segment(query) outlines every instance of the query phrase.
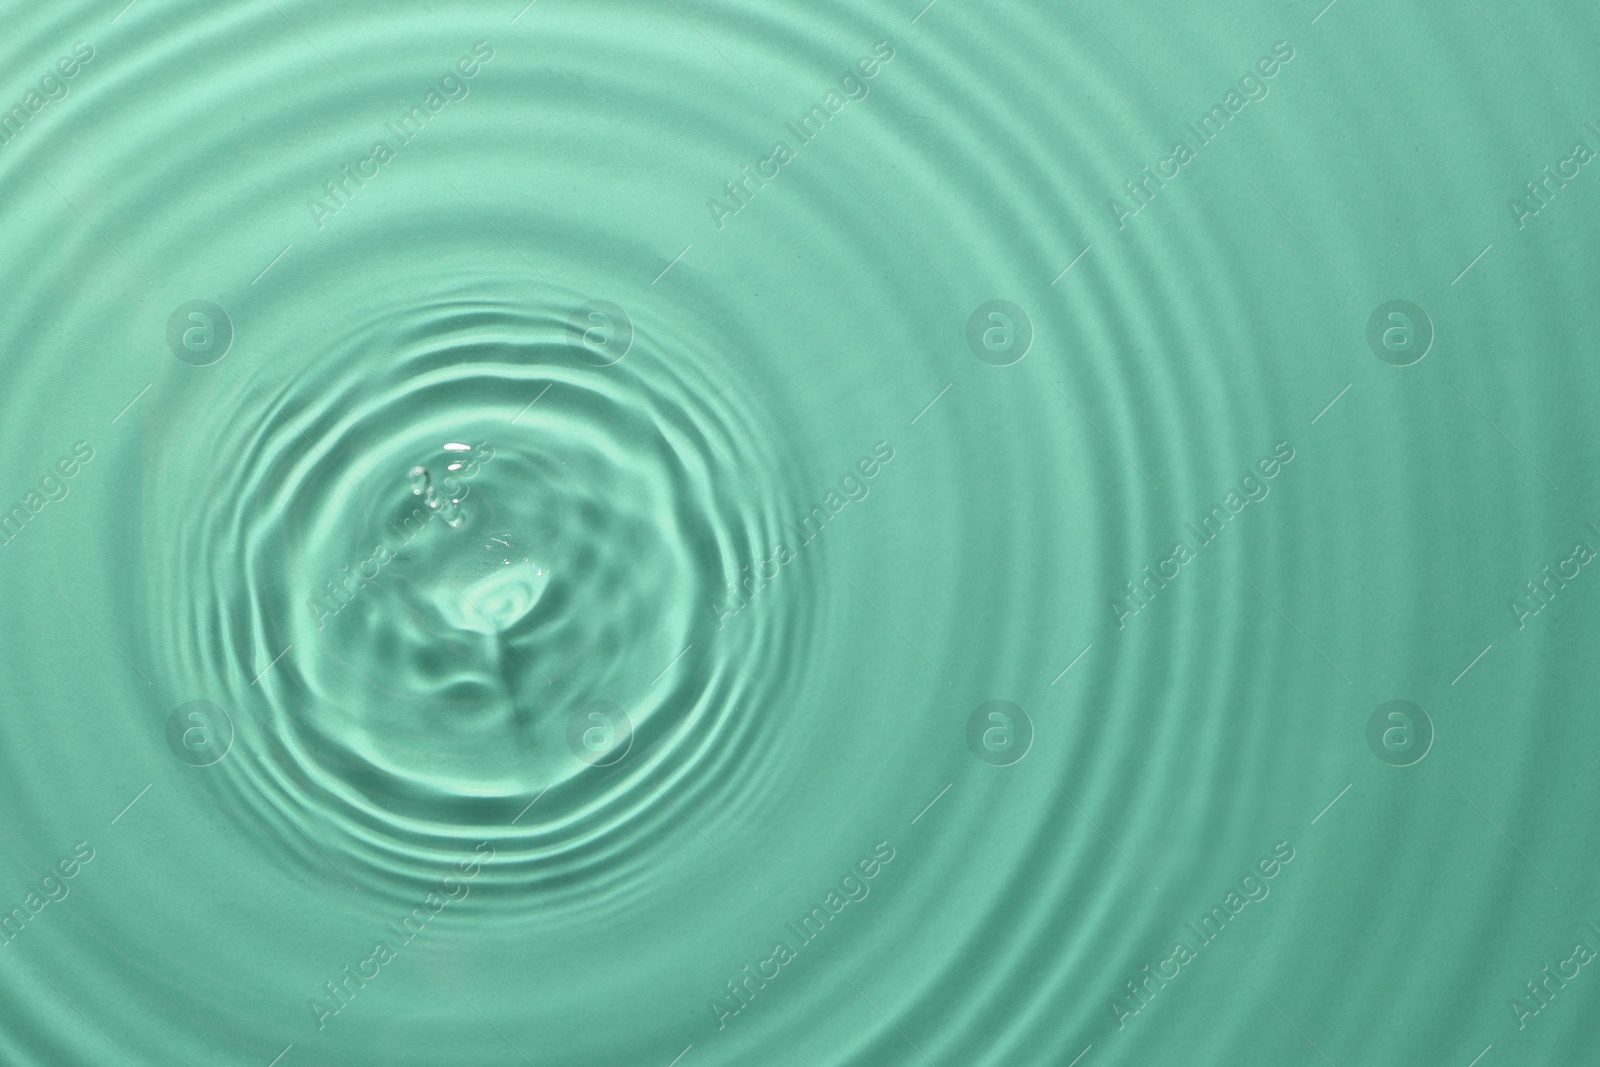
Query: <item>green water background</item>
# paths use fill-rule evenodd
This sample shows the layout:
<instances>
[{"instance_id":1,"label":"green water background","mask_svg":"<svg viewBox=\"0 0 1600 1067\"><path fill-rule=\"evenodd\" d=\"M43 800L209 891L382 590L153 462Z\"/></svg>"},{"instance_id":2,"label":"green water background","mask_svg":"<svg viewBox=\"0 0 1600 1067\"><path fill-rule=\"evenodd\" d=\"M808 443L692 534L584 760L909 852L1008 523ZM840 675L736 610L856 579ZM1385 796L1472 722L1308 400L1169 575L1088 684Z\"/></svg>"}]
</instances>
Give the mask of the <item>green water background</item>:
<instances>
[{"instance_id":1,"label":"green water background","mask_svg":"<svg viewBox=\"0 0 1600 1067\"><path fill-rule=\"evenodd\" d=\"M0 555L4 603L4 898L28 915L0 952L5 1063L1005 1064L1580 1064L1593 1058L1596 991L1587 965L1541 1006L1524 987L1600 941L1594 838L1595 599L1587 566L1534 601L1524 586L1600 540L1593 471L1596 176L1584 165L1520 225L1510 201L1583 144L1600 151L1599 20L1583 5L1159 4L710 5L188 4L10 8L0 103L18 102L82 40L95 54L0 150L6 302L0 503L31 514ZM499 449L472 489L565 585L489 587L456 616L441 580L467 553L432 539L324 643L305 592L365 555L423 449L461 436ZM483 40L493 60L322 227L307 202ZM1110 205L1282 41L1294 57L1122 227ZM712 606L881 441L894 457L734 618ZM882 41L894 56L731 218L708 207ZM586 768L563 748L568 714L593 697L633 708L636 746L612 767ZM625 309L635 346L610 368L572 358L564 324L589 299ZM221 306L236 332L226 356L202 368L173 357L167 321L188 300ZM1423 308L1435 336L1423 360L1393 367L1367 343L1373 309L1400 298ZM235 736L218 762L193 767L167 743L173 710L193 699L224 707ZM1034 337L1020 361L996 367L968 347L968 316L996 298L1022 308ZM1395 767L1367 740L1374 709L1400 698L1423 708L1434 732L1424 759ZM968 745L974 709L1011 700L1031 721L1032 747L1006 767ZM1294 455L1206 546L1189 529L1284 441ZM1207 945L1191 929L1278 848L1294 855ZM396 951L325 1025L312 1003L383 940ZM1131 618L1111 606L1182 540L1196 555ZM791 929L854 870L865 888L809 943ZM408 941L392 928L450 877L469 888ZM794 956L732 1016L729 989L783 942ZM94 453L36 513L27 497L80 440ZM1196 958L1128 999L1183 939ZM67 895L31 913L25 900L52 868Z\"/></svg>"}]
</instances>

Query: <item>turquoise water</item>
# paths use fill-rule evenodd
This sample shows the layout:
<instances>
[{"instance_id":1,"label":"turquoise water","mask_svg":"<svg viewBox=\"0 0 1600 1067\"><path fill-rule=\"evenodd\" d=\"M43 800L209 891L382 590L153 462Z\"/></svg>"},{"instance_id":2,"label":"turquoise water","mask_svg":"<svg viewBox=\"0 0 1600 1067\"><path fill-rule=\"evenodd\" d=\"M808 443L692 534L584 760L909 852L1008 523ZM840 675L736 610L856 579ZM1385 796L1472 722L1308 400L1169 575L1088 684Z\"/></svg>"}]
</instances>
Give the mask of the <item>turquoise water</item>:
<instances>
[{"instance_id":1,"label":"turquoise water","mask_svg":"<svg viewBox=\"0 0 1600 1067\"><path fill-rule=\"evenodd\" d=\"M1597 806L1595 399L1600 20L1588 6L1107 3L712 4L190 3L10 5L0 78L0 353L0 594L6 605L0 726L0 1064L1055 1065L1569 1065L1596 1062L1600 872L1592 847Z\"/></svg>"}]
</instances>

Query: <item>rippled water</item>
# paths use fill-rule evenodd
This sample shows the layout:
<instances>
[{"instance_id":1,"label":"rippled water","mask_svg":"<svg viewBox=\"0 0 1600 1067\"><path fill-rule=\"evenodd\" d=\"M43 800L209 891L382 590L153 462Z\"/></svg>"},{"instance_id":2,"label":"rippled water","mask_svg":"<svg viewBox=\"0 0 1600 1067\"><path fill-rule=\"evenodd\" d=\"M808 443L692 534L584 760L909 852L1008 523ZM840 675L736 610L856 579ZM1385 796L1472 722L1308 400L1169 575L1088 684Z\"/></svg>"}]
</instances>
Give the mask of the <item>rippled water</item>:
<instances>
[{"instance_id":1,"label":"rippled water","mask_svg":"<svg viewBox=\"0 0 1600 1067\"><path fill-rule=\"evenodd\" d=\"M1600 18L1580 4L1452 6L936 3L898 5L309 3L10 5L0 88L1 599L5 602L0 793L0 1064L1144 1065L1593 1063L1600 897L1593 851L1597 607L1594 353Z\"/></svg>"}]
</instances>

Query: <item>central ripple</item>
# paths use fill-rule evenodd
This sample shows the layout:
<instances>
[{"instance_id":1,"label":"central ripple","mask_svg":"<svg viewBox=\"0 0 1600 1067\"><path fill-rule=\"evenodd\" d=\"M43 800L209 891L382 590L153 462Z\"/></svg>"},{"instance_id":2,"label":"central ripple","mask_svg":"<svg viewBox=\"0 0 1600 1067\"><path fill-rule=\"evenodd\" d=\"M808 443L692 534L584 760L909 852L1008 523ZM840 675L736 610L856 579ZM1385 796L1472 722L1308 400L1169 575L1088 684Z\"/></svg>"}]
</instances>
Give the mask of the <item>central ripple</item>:
<instances>
[{"instance_id":1,"label":"central ripple","mask_svg":"<svg viewBox=\"0 0 1600 1067\"><path fill-rule=\"evenodd\" d=\"M571 718L594 699L614 703L637 724L654 713L657 679L670 660L716 619L706 608L717 588L716 519L683 497L682 465L667 436L643 410L625 410L605 401L564 384L544 398L546 418L506 427L475 427L470 452L425 448L412 464L395 464L396 477L372 487L383 500L375 543L345 548L361 561L321 594L323 608L304 613L317 634L307 633L307 680L315 696L308 716L339 745L414 783L427 779L448 789L539 790L588 768L567 743Z\"/></svg>"},{"instance_id":2,"label":"central ripple","mask_svg":"<svg viewBox=\"0 0 1600 1067\"><path fill-rule=\"evenodd\" d=\"M811 600L770 598L726 628L716 609L782 535L774 502L792 496L756 403L664 356L689 342L640 330L626 359L598 367L572 354L562 303L542 313L512 304L429 304L352 326L348 337L327 339L341 358L309 361L293 378L249 390L244 414L219 427L213 446L246 458L227 480L193 487L196 498L215 498L163 597L198 605L169 654L178 670L237 676L239 749L260 755L262 773L247 785L267 816L295 810L325 818L322 848L375 850L406 866L424 864L429 849L492 837L510 851L564 847L566 863L581 863L635 824L664 777L751 753L751 728L800 657ZM233 665L265 664L290 649L256 681Z\"/></svg>"}]
</instances>

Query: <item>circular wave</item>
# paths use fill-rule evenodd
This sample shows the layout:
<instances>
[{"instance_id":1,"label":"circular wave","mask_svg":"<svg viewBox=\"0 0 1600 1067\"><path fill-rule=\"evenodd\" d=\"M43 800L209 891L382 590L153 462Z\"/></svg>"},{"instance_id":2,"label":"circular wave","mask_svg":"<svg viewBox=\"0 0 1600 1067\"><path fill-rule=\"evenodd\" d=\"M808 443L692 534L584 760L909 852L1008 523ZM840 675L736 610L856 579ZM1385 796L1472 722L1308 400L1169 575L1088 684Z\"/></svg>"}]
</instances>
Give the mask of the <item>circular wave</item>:
<instances>
[{"instance_id":1,"label":"circular wave","mask_svg":"<svg viewBox=\"0 0 1600 1067\"><path fill-rule=\"evenodd\" d=\"M670 339L640 328L623 355L607 350L630 325L611 318L573 330L577 296L545 308L449 299L392 309L330 337L286 379L254 381L191 431L241 462L211 469L184 492L207 502L149 575L147 617L184 622L149 652L171 673L226 679L233 707L244 708L238 787L257 810L319 827L319 846L385 867L427 866L437 855L486 838L515 857L565 855L538 866L534 878L570 879L587 843L625 832L664 781L725 759L731 719L763 704L788 671L779 654L805 644L803 615L781 612L724 633L741 581L784 535L729 461L781 485L764 461L772 445L755 431L754 404L684 370ZM181 452L190 441L170 440L151 463Z\"/></svg>"}]
</instances>

